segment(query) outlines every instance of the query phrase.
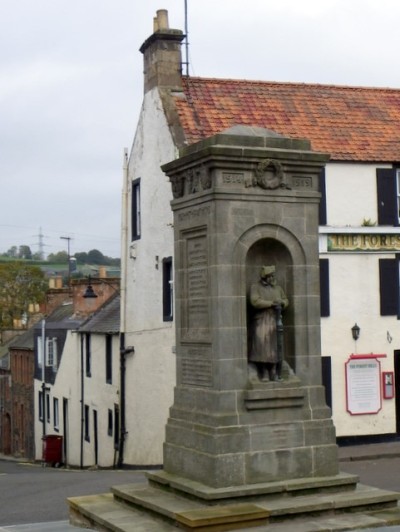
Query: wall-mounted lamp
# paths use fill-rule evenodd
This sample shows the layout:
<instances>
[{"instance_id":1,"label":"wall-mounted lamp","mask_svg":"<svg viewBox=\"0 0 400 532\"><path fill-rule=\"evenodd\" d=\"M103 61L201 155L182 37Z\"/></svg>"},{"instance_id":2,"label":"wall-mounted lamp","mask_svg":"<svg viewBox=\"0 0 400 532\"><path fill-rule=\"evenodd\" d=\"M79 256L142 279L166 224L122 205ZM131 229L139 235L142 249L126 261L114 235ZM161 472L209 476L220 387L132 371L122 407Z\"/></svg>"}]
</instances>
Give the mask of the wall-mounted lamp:
<instances>
[{"instance_id":1,"label":"wall-mounted lamp","mask_svg":"<svg viewBox=\"0 0 400 532\"><path fill-rule=\"evenodd\" d=\"M356 341L359 339L360 333L360 327L359 327L356 322L355 324L351 329L353 339Z\"/></svg>"},{"instance_id":2,"label":"wall-mounted lamp","mask_svg":"<svg viewBox=\"0 0 400 532\"><path fill-rule=\"evenodd\" d=\"M85 298L97 298L98 296L94 291L94 290L91 284L91 278L89 275L88 280L88 285L82 297Z\"/></svg>"}]
</instances>

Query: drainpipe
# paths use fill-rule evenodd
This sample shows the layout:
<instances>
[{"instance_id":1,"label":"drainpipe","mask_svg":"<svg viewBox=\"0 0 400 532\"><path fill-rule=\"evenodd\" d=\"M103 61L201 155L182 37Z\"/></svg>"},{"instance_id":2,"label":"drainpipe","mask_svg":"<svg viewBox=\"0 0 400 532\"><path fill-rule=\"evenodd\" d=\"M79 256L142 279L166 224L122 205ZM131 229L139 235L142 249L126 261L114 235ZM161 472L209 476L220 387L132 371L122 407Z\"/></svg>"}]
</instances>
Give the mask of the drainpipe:
<instances>
[{"instance_id":1,"label":"drainpipe","mask_svg":"<svg viewBox=\"0 0 400 532\"><path fill-rule=\"evenodd\" d=\"M134 347L125 347L125 333L121 331L120 336L120 432L119 439L118 458L117 467L120 468L123 466L124 456L124 449L125 437L127 433L126 428L126 395L125 391L126 387L126 355L134 352Z\"/></svg>"},{"instance_id":2,"label":"drainpipe","mask_svg":"<svg viewBox=\"0 0 400 532\"><path fill-rule=\"evenodd\" d=\"M80 469L83 469L83 457L84 435L84 377L84 335L80 333L80 360L81 382L81 400L80 398L81 406L81 425L80 446Z\"/></svg>"},{"instance_id":3,"label":"drainpipe","mask_svg":"<svg viewBox=\"0 0 400 532\"><path fill-rule=\"evenodd\" d=\"M45 371L46 342L45 337L45 320L43 319L41 323L41 336L42 358L42 366L41 370L42 380L42 411L43 415L42 424L42 435L44 440L46 433L46 394Z\"/></svg>"},{"instance_id":4,"label":"drainpipe","mask_svg":"<svg viewBox=\"0 0 400 532\"><path fill-rule=\"evenodd\" d=\"M126 361L125 336L126 328L126 295L128 259L128 212L129 192L128 149L124 147L123 160L123 176L121 210L121 225L122 229L121 240L121 272L120 293L121 299L120 322L120 388L119 393L120 421L119 426L120 430L118 446L118 460L117 465L119 469L123 466L124 456L124 447L126 432L126 410L125 383Z\"/></svg>"}]
</instances>

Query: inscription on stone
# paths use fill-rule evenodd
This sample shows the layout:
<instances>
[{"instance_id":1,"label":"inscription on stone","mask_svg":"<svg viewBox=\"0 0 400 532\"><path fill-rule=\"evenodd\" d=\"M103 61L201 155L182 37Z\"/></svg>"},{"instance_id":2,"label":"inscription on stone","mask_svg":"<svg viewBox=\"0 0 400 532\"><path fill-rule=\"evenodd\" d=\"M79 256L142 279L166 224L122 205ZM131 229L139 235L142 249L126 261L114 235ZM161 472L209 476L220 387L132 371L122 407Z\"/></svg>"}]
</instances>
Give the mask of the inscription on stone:
<instances>
[{"instance_id":1,"label":"inscription on stone","mask_svg":"<svg viewBox=\"0 0 400 532\"><path fill-rule=\"evenodd\" d=\"M191 340L201 340L207 339L209 332L209 310L208 306L209 298L208 265L207 238L205 232L201 234L187 238L186 247L186 299L187 303L186 322L186 339Z\"/></svg>"},{"instance_id":2,"label":"inscription on stone","mask_svg":"<svg viewBox=\"0 0 400 532\"><path fill-rule=\"evenodd\" d=\"M206 206L207 207L194 208L190 210L185 212L179 213L178 218L180 222L188 221L197 220L200 218L206 218L210 213L210 207Z\"/></svg>"},{"instance_id":3,"label":"inscription on stone","mask_svg":"<svg viewBox=\"0 0 400 532\"><path fill-rule=\"evenodd\" d=\"M181 364L181 374L182 384L205 387L212 387L212 365L209 350L197 348L188 349L187 356L182 357Z\"/></svg>"},{"instance_id":4,"label":"inscription on stone","mask_svg":"<svg viewBox=\"0 0 400 532\"><path fill-rule=\"evenodd\" d=\"M244 182L244 174L242 173L223 172L222 177L222 179L223 183L228 184L243 184Z\"/></svg>"},{"instance_id":5,"label":"inscription on stone","mask_svg":"<svg viewBox=\"0 0 400 532\"><path fill-rule=\"evenodd\" d=\"M293 177L292 184L293 188L311 188L312 186L312 178L310 177Z\"/></svg>"}]
</instances>

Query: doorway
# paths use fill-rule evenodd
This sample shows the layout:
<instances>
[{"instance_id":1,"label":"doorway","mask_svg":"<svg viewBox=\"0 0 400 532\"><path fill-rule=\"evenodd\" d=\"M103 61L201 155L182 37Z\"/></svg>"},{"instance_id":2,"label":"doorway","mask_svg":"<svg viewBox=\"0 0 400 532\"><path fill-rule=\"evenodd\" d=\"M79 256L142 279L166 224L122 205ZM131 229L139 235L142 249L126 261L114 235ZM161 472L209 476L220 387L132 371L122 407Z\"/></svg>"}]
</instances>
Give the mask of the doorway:
<instances>
[{"instance_id":1,"label":"doorway","mask_svg":"<svg viewBox=\"0 0 400 532\"><path fill-rule=\"evenodd\" d=\"M11 418L9 413L6 413L3 418L3 453L7 455L11 455Z\"/></svg>"},{"instance_id":2,"label":"doorway","mask_svg":"<svg viewBox=\"0 0 400 532\"><path fill-rule=\"evenodd\" d=\"M95 464L97 467L98 463L98 423L97 410L93 410L93 420L94 440L94 450Z\"/></svg>"},{"instance_id":3,"label":"doorway","mask_svg":"<svg viewBox=\"0 0 400 532\"><path fill-rule=\"evenodd\" d=\"M64 464L68 465L68 399L64 398L63 399L63 448Z\"/></svg>"}]
</instances>

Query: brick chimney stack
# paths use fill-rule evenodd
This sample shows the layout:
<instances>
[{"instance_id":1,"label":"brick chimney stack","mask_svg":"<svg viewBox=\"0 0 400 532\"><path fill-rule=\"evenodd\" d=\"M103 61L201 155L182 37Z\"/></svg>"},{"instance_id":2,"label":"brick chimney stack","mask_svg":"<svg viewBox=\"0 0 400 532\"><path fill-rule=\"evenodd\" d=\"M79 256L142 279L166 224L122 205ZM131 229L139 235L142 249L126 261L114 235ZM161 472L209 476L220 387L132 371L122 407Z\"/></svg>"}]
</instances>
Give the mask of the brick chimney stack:
<instances>
[{"instance_id":1,"label":"brick chimney stack","mask_svg":"<svg viewBox=\"0 0 400 532\"><path fill-rule=\"evenodd\" d=\"M181 88L182 63L181 48L181 43L185 37L182 31L169 28L168 17L168 10L158 10L157 15L153 21L154 32L143 44L140 49L144 56L144 94L155 87L173 89L177 89Z\"/></svg>"}]
</instances>

